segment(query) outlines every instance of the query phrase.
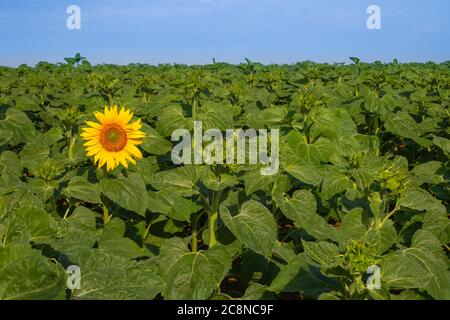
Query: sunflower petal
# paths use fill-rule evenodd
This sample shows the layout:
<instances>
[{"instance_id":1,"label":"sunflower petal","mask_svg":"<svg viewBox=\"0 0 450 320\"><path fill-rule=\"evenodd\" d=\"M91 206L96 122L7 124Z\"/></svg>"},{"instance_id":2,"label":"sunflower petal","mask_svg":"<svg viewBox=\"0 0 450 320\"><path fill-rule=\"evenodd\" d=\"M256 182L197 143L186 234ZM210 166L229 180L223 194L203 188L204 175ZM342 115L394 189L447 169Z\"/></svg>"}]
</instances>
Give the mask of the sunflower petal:
<instances>
[{"instance_id":1,"label":"sunflower petal","mask_svg":"<svg viewBox=\"0 0 450 320\"><path fill-rule=\"evenodd\" d=\"M127 147L126 145L125 150L126 151L131 154L137 158L142 158L142 154L138 148L134 145L130 143L127 143Z\"/></svg>"}]
</instances>

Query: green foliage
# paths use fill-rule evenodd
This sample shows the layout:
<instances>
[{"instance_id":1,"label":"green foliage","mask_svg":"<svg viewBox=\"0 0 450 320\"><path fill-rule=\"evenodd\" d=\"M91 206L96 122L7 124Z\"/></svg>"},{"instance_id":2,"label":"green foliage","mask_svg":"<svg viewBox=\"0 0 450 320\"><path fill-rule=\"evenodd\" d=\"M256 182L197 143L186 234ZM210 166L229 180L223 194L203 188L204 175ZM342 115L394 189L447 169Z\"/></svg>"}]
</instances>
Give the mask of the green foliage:
<instances>
[{"instance_id":1,"label":"green foliage","mask_svg":"<svg viewBox=\"0 0 450 320\"><path fill-rule=\"evenodd\" d=\"M166 65L92 66L78 53L63 64L39 63L36 67L0 68L0 299L256 299L293 297L300 299L450 299L449 259L450 223L448 218L450 133L449 128L449 64L364 63L354 56L350 65L304 63L266 66L249 61L238 66L221 63L202 66ZM173 130L183 128L193 132L193 120L202 120L203 129L280 129L280 169L274 176L262 176L259 165L242 164L206 165L174 165L171 160ZM95 120L92 112L101 110L107 103L128 106L142 121L146 139L140 147L145 157L127 169L120 167L108 173L98 170L86 155L79 135L85 120ZM67 271L70 265L80 266L81 279L80 288L67 288ZM380 267L380 289L369 289L366 282L373 265Z\"/></svg>"}]
</instances>

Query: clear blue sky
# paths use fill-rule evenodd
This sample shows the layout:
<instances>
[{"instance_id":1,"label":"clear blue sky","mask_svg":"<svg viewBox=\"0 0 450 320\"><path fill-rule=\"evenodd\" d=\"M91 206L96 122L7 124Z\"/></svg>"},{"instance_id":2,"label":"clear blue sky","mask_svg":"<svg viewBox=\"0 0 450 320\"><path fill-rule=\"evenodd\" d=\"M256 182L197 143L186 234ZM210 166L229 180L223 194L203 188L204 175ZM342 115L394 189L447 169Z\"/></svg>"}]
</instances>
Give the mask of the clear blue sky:
<instances>
[{"instance_id":1,"label":"clear blue sky","mask_svg":"<svg viewBox=\"0 0 450 320\"><path fill-rule=\"evenodd\" d=\"M210 63L213 56L218 61L237 63L242 62L246 56L251 60L266 63L287 63L305 60L324 62L348 62L348 56L357 56L366 61L382 60L387 62L397 57L401 62L416 61L441 61L450 60L449 0L185 0L1 0L0 5L0 65L34 64L39 61L62 62L63 58L80 52L93 63L109 63L126 64L134 62L149 63L182 63L195 64ZM380 5L382 12L382 30L368 30L366 26L366 8L371 4ZM67 30L66 25L66 9L71 3L81 7L81 30Z\"/></svg>"}]
</instances>

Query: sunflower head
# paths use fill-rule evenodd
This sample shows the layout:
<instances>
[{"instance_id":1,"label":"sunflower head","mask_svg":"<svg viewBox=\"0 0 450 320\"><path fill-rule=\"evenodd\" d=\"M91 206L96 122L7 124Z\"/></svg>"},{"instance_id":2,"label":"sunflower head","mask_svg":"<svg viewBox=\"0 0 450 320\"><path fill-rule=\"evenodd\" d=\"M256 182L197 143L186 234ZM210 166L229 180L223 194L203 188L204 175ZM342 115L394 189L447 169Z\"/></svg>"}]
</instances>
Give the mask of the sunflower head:
<instances>
[{"instance_id":1,"label":"sunflower head","mask_svg":"<svg viewBox=\"0 0 450 320\"><path fill-rule=\"evenodd\" d=\"M143 142L144 132L139 130L142 126L140 119L134 122L130 123L133 113L123 107L119 111L117 106L107 107L102 112L93 112L99 123L86 121L87 127L82 129L81 137L87 142L84 145L88 156L94 156L94 164L98 163L98 167L101 168L106 164L107 172L117 167L121 164L128 169L128 161L135 164L134 158L142 158L142 154L136 146Z\"/></svg>"}]
</instances>

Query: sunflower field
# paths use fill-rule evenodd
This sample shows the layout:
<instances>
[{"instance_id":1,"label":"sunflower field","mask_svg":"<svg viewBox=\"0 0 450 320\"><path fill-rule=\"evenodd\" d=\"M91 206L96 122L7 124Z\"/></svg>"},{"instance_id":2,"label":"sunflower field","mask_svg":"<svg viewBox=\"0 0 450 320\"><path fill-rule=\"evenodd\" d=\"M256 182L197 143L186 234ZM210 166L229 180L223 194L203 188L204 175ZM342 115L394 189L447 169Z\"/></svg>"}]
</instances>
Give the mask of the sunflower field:
<instances>
[{"instance_id":1,"label":"sunflower field","mask_svg":"<svg viewBox=\"0 0 450 320\"><path fill-rule=\"evenodd\" d=\"M93 65L79 55L60 64L40 63L35 66L0 67L0 299L201 299L301 299L450 299L449 251L450 233L449 215L450 143L449 115L450 63L364 63L354 57L351 64L321 64L306 62L287 65L264 65L249 61L239 65L216 63L201 66L173 65ZM223 131L230 128L280 129L279 171L272 175L260 175L260 164L208 164L175 165L171 159L173 130L182 128L192 131L194 120L202 121L204 129L215 128ZM371 286L374 276L379 283Z\"/></svg>"}]
</instances>

